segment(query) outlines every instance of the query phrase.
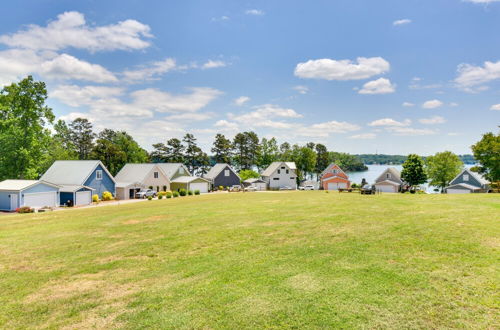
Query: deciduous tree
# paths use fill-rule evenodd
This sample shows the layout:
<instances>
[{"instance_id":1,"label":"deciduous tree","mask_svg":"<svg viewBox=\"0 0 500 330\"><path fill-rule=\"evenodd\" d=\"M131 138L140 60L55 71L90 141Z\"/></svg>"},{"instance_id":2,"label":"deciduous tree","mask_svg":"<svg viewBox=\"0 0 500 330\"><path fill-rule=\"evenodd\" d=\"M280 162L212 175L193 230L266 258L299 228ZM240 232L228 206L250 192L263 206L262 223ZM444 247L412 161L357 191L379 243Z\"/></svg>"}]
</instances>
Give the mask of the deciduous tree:
<instances>
[{"instance_id":1,"label":"deciduous tree","mask_svg":"<svg viewBox=\"0 0 500 330\"><path fill-rule=\"evenodd\" d=\"M406 160L403 164L403 168L401 174L402 180L406 182L412 188L418 185L423 184L427 181L427 178L424 167L424 164L420 156L413 154L409 154Z\"/></svg>"},{"instance_id":2,"label":"deciduous tree","mask_svg":"<svg viewBox=\"0 0 500 330\"><path fill-rule=\"evenodd\" d=\"M430 180L430 184L437 187L440 187L442 192L445 187L449 185L449 182L455 178L459 173L463 166L463 163L458 156L448 150L443 152L439 152L432 156L427 157L426 162L426 171L427 175Z\"/></svg>"}]
</instances>

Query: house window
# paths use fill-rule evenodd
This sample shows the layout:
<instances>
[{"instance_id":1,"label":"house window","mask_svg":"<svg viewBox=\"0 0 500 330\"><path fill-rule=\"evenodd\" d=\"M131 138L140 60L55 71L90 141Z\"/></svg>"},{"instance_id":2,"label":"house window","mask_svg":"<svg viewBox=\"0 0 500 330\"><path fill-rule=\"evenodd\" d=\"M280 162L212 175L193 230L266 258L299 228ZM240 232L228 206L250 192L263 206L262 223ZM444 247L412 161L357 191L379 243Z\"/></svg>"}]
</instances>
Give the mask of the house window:
<instances>
[{"instance_id":1,"label":"house window","mask_svg":"<svg viewBox=\"0 0 500 330\"><path fill-rule=\"evenodd\" d=\"M224 172L224 176L226 177L230 176L230 171L229 170L225 170Z\"/></svg>"},{"instance_id":2,"label":"house window","mask_svg":"<svg viewBox=\"0 0 500 330\"><path fill-rule=\"evenodd\" d=\"M469 175L468 174L464 174L463 177L463 181L469 181Z\"/></svg>"},{"instance_id":3,"label":"house window","mask_svg":"<svg viewBox=\"0 0 500 330\"><path fill-rule=\"evenodd\" d=\"M273 180L279 180L279 178L273 178Z\"/></svg>"},{"instance_id":4,"label":"house window","mask_svg":"<svg viewBox=\"0 0 500 330\"><path fill-rule=\"evenodd\" d=\"M282 168L281 166L281 169L285 169L284 165Z\"/></svg>"},{"instance_id":5,"label":"house window","mask_svg":"<svg viewBox=\"0 0 500 330\"><path fill-rule=\"evenodd\" d=\"M387 179L390 179L391 178L391 174L389 173L387 173L386 176Z\"/></svg>"},{"instance_id":6,"label":"house window","mask_svg":"<svg viewBox=\"0 0 500 330\"><path fill-rule=\"evenodd\" d=\"M280 170L278 168L277 173L280 174Z\"/></svg>"},{"instance_id":7,"label":"house window","mask_svg":"<svg viewBox=\"0 0 500 330\"><path fill-rule=\"evenodd\" d=\"M159 178L159 173L158 172L154 172L154 178L157 179Z\"/></svg>"},{"instance_id":8,"label":"house window","mask_svg":"<svg viewBox=\"0 0 500 330\"><path fill-rule=\"evenodd\" d=\"M97 170L96 173L96 180L102 180L102 170Z\"/></svg>"},{"instance_id":9,"label":"house window","mask_svg":"<svg viewBox=\"0 0 500 330\"><path fill-rule=\"evenodd\" d=\"M287 168L286 173L287 174L289 174L289 170Z\"/></svg>"},{"instance_id":10,"label":"house window","mask_svg":"<svg viewBox=\"0 0 500 330\"><path fill-rule=\"evenodd\" d=\"M160 191L160 187L158 185L156 188L157 193L158 192Z\"/></svg>"},{"instance_id":11,"label":"house window","mask_svg":"<svg viewBox=\"0 0 500 330\"><path fill-rule=\"evenodd\" d=\"M337 174L337 169L333 169L332 172L333 174Z\"/></svg>"},{"instance_id":12,"label":"house window","mask_svg":"<svg viewBox=\"0 0 500 330\"><path fill-rule=\"evenodd\" d=\"M291 180L294 180L296 178L294 177L290 177Z\"/></svg>"}]
</instances>

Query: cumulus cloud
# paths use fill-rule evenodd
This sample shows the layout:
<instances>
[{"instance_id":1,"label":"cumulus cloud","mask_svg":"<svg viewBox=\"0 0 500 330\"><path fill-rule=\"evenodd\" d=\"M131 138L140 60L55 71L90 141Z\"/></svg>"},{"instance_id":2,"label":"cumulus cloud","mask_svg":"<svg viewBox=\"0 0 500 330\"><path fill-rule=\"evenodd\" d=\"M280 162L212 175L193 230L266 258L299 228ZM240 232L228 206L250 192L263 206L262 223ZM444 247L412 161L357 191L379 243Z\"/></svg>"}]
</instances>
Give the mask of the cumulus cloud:
<instances>
[{"instance_id":1,"label":"cumulus cloud","mask_svg":"<svg viewBox=\"0 0 500 330\"><path fill-rule=\"evenodd\" d=\"M475 92L487 89L487 86L483 85L494 80L500 79L500 61L494 62L487 61L481 66L477 66L469 64L460 64L457 69L458 75L455 80L456 85L461 89L470 92Z\"/></svg>"},{"instance_id":2,"label":"cumulus cloud","mask_svg":"<svg viewBox=\"0 0 500 330\"><path fill-rule=\"evenodd\" d=\"M419 129L408 127L397 127L391 126L393 127L386 127L386 130L393 133L394 135L405 136L412 136L431 135L436 134L436 131L429 129Z\"/></svg>"},{"instance_id":3,"label":"cumulus cloud","mask_svg":"<svg viewBox=\"0 0 500 330\"><path fill-rule=\"evenodd\" d=\"M206 69L211 69L213 68L224 67L228 65L223 61L218 60L216 61L212 60L208 60L208 61L204 63L201 67L201 68L205 70Z\"/></svg>"},{"instance_id":4,"label":"cumulus cloud","mask_svg":"<svg viewBox=\"0 0 500 330\"><path fill-rule=\"evenodd\" d=\"M404 25L408 24L412 22L412 20L408 19L399 19L401 20L397 20L393 22L394 27L395 26Z\"/></svg>"},{"instance_id":5,"label":"cumulus cloud","mask_svg":"<svg viewBox=\"0 0 500 330\"><path fill-rule=\"evenodd\" d=\"M250 97L246 96L241 96L235 99L234 100L234 104L238 106L242 106L243 105L249 101L250 101Z\"/></svg>"},{"instance_id":6,"label":"cumulus cloud","mask_svg":"<svg viewBox=\"0 0 500 330\"><path fill-rule=\"evenodd\" d=\"M226 130L231 130L235 131L239 130L239 126L237 123L226 121L228 120L218 120L214 125L215 127Z\"/></svg>"},{"instance_id":7,"label":"cumulus cloud","mask_svg":"<svg viewBox=\"0 0 500 330\"><path fill-rule=\"evenodd\" d=\"M494 104L496 105L492 105L490 108L490 110L495 110L500 111L500 104Z\"/></svg>"},{"instance_id":8,"label":"cumulus cloud","mask_svg":"<svg viewBox=\"0 0 500 330\"><path fill-rule=\"evenodd\" d=\"M18 48L38 50L48 50L55 51L70 48L85 49L93 52L98 51L123 50L134 50L146 48L150 46L150 42L143 39L153 37L150 33L150 27L135 20L130 19L113 24L101 26L93 26L86 23L84 15L75 11L70 11L58 15L56 20L50 22L44 27L37 25L28 25L26 29L9 35L4 35L0 36L0 42L8 46Z\"/></svg>"},{"instance_id":9,"label":"cumulus cloud","mask_svg":"<svg viewBox=\"0 0 500 330\"><path fill-rule=\"evenodd\" d=\"M359 134L350 136L349 138L352 139L372 139L376 138L376 134L374 133L365 133L363 134Z\"/></svg>"},{"instance_id":10,"label":"cumulus cloud","mask_svg":"<svg viewBox=\"0 0 500 330\"><path fill-rule=\"evenodd\" d=\"M58 99L59 101L72 107L77 107L88 106L102 99L115 98L124 94L125 90L123 88L102 86L86 86L82 87L75 85L59 85L56 89L49 93L49 97Z\"/></svg>"},{"instance_id":11,"label":"cumulus cloud","mask_svg":"<svg viewBox=\"0 0 500 330\"><path fill-rule=\"evenodd\" d=\"M327 137L334 133L347 133L359 130L362 128L358 125L346 122L332 121L318 123L307 126L302 126L297 129L297 133L302 136L311 137Z\"/></svg>"},{"instance_id":12,"label":"cumulus cloud","mask_svg":"<svg viewBox=\"0 0 500 330\"><path fill-rule=\"evenodd\" d=\"M446 121L443 117L439 116L434 116L430 118L425 118L419 119L419 122L423 124L433 125L436 124L441 124L446 122Z\"/></svg>"},{"instance_id":13,"label":"cumulus cloud","mask_svg":"<svg viewBox=\"0 0 500 330\"><path fill-rule=\"evenodd\" d=\"M416 105L413 103L407 102L403 102L402 106L407 107L412 107Z\"/></svg>"},{"instance_id":14,"label":"cumulus cloud","mask_svg":"<svg viewBox=\"0 0 500 330\"><path fill-rule=\"evenodd\" d=\"M78 59L68 54L61 54L53 59L45 62L41 63L40 73L44 76L49 78L66 80L71 79L96 82L100 83L113 82L117 81L115 75L100 65L96 64L92 64Z\"/></svg>"},{"instance_id":15,"label":"cumulus cloud","mask_svg":"<svg viewBox=\"0 0 500 330\"><path fill-rule=\"evenodd\" d=\"M321 59L313 60L297 64L294 74L298 77L302 78L334 80L354 80L367 79L373 76L384 73L390 70L390 65L388 61L380 57L364 58L366 57L358 57L356 61L346 60Z\"/></svg>"},{"instance_id":16,"label":"cumulus cloud","mask_svg":"<svg viewBox=\"0 0 500 330\"><path fill-rule=\"evenodd\" d=\"M370 126L376 126L395 127L403 127L408 126L411 124L411 120L407 119L401 122L395 120L391 118L382 118L384 119L379 119L371 122L367 125Z\"/></svg>"},{"instance_id":17,"label":"cumulus cloud","mask_svg":"<svg viewBox=\"0 0 500 330\"><path fill-rule=\"evenodd\" d=\"M142 66L134 70L125 70L122 74L125 80L129 82L134 82L154 79L156 76L161 75L176 69L176 61L172 58L166 58L165 60L159 61L154 62L148 65Z\"/></svg>"},{"instance_id":18,"label":"cumulus cloud","mask_svg":"<svg viewBox=\"0 0 500 330\"><path fill-rule=\"evenodd\" d=\"M368 82L363 85L363 88L358 91L359 94L372 94L370 95L379 94L385 94L394 93L395 91L395 85L392 84L389 79L383 78L379 78L379 79L371 81Z\"/></svg>"},{"instance_id":19,"label":"cumulus cloud","mask_svg":"<svg viewBox=\"0 0 500 330\"><path fill-rule=\"evenodd\" d=\"M464 0L465 2L469 2L477 4L487 4L495 2L500 2L500 0Z\"/></svg>"},{"instance_id":20,"label":"cumulus cloud","mask_svg":"<svg viewBox=\"0 0 500 330\"><path fill-rule=\"evenodd\" d=\"M263 104L265 105L256 106L253 111L239 115L229 114L229 118L233 121L237 122L246 126L259 127L280 128L284 129L293 127L295 124L274 119L285 119L302 118L303 116L292 109L288 108L284 108L277 105L269 104Z\"/></svg>"},{"instance_id":21,"label":"cumulus cloud","mask_svg":"<svg viewBox=\"0 0 500 330\"><path fill-rule=\"evenodd\" d=\"M426 109L432 109L440 107L443 105L443 102L439 100L435 99L433 100L429 100L423 103L422 107Z\"/></svg>"},{"instance_id":22,"label":"cumulus cloud","mask_svg":"<svg viewBox=\"0 0 500 330\"><path fill-rule=\"evenodd\" d=\"M264 15L265 14L264 11L257 9L249 9L245 11L245 14L249 15L260 16Z\"/></svg>"}]
</instances>

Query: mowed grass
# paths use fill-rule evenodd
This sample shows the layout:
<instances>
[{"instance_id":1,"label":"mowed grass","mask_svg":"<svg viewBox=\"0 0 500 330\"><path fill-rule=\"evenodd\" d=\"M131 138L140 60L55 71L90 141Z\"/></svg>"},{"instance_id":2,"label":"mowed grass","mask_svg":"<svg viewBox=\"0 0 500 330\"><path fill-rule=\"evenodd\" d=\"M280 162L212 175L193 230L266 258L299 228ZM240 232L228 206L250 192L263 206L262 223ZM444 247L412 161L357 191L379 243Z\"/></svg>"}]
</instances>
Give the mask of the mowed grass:
<instances>
[{"instance_id":1,"label":"mowed grass","mask_svg":"<svg viewBox=\"0 0 500 330\"><path fill-rule=\"evenodd\" d=\"M500 195L489 194L455 195L362 195L318 192L270 192L219 194L39 214L0 216L0 328L13 328L241 328L499 328L499 295Z\"/></svg>"}]
</instances>

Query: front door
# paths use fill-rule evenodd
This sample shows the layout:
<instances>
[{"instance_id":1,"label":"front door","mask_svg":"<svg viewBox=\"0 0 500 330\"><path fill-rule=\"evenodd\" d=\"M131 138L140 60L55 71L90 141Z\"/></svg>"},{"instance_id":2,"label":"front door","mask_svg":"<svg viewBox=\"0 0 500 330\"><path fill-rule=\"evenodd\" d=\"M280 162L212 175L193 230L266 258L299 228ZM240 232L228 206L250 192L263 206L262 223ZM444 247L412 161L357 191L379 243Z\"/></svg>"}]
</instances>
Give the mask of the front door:
<instances>
[{"instance_id":1,"label":"front door","mask_svg":"<svg viewBox=\"0 0 500 330\"><path fill-rule=\"evenodd\" d=\"M11 210L15 211L18 207L18 195L16 194L10 194L10 204Z\"/></svg>"}]
</instances>

